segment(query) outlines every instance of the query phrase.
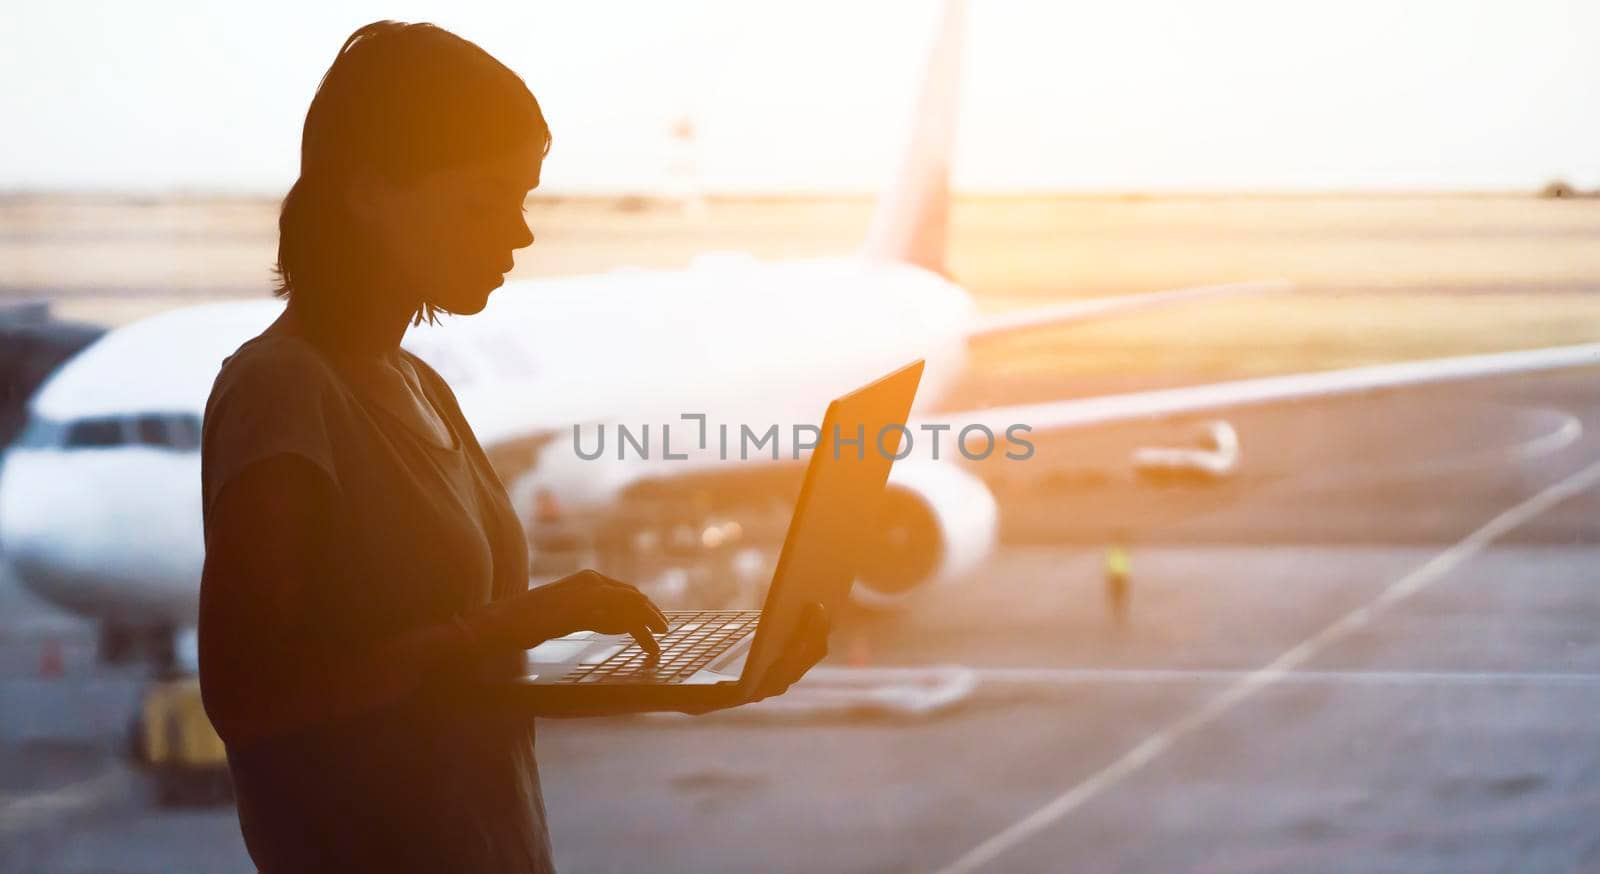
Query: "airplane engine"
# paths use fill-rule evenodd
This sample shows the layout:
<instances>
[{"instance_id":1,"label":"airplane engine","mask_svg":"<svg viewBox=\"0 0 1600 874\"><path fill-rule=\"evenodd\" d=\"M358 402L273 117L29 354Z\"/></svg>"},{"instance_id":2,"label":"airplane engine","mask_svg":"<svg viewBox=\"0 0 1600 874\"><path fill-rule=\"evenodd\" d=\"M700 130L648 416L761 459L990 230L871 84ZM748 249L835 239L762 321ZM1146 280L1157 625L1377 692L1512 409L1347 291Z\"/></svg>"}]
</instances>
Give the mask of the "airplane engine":
<instances>
[{"instance_id":1,"label":"airplane engine","mask_svg":"<svg viewBox=\"0 0 1600 874\"><path fill-rule=\"evenodd\" d=\"M990 556L997 540L998 508L995 497L983 481L954 463L901 461L893 468L885 494L881 521L864 556L851 597L866 606L888 606L922 585L950 580L967 573Z\"/></svg>"}]
</instances>

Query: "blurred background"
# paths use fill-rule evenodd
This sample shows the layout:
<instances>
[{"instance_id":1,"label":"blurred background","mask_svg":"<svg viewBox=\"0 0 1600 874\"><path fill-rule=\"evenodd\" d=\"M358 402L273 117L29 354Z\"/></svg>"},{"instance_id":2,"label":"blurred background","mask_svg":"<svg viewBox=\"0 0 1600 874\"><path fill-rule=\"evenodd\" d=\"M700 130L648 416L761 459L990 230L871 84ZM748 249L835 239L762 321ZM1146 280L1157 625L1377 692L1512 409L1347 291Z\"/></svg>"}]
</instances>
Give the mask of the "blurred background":
<instances>
[{"instance_id":1,"label":"blurred background","mask_svg":"<svg viewBox=\"0 0 1600 874\"><path fill-rule=\"evenodd\" d=\"M1072 3L972 0L960 17L942 276L981 320L1175 289L1283 280L1283 293L1227 294L969 334L935 414L1134 396L1317 373L1343 387L1040 433L1028 463L959 463L960 488L906 487L916 511L896 531L932 554L965 558L859 589L822 668L782 699L698 719L660 715L541 724L541 766L561 870L1585 870L1600 866L1600 838L1589 824L1600 787L1600 663L1597 358L1570 351L1600 341L1600 114L1593 110L1600 8L1583 2ZM31 402L56 369L125 327L203 303L269 299L280 199L296 177L305 106L346 35L375 18L433 22L478 43L522 76L541 103L555 140L527 214L536 237L498 295L529 294L583 276L681 275L854 257L924 133L918 107L944 5L932 2L696 3L285 3L253 10L196 3L65 3L12 9L0 38L0 389L0 437L28 441ZM0 869L20 871L252 871L215 761L149 748L150 661L183 663L183 619L120 624L29 583L13 538L0 547ZM520 502L540 574L591 564L638 581L663 602L757 604L798 483L792 470L756 484L657 479L592 509L561 514L533 478L549 435L495 458ZM58 532L123 584L100 598L141 597L105 537L139 534L139 515L113 533L93 515ZM57 494L19 479L14 451L0 493L0 531L40 530ZM161 582L187 605L199 581L180 560ZM191 489L180 466L147 487ZM805 361L730 364L757 375Z\"/></svg>"}]
</instances>

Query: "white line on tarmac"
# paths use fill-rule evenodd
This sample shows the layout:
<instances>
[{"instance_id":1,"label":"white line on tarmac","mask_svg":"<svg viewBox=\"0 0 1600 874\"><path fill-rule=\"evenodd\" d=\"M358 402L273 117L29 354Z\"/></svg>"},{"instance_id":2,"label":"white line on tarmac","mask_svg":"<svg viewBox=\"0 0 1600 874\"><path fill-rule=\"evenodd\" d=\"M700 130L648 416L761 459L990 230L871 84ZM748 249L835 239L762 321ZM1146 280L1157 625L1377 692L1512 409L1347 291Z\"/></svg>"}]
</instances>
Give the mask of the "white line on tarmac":
<instances>
[{"instance_id":1,"label":"white line on tarmac","mask_svg":"<svg viewBox=\"0 0 1600 874\"><path fill-rule=\"evenodd\" d=\"M1503 512L1412 572L1388 585L1372 601L1347 613L1264 666L1241 678L1195 709L1152 734L1115 761L975 847L940 870L939 874L961 874L976 871L1114 786L1169 750L1177 741L1212 722L1239 703L1282 679L1335 641L1364 626L1381 613L1440 579L1491 543L1567 499L1600 483L1600 463L1592 464Z\"/></svg>"},{"instance_id":2,"label":"white line on tarmac","mask_svg":"<svg viewBox=\"0 0 1600 874\"><path fill-rule=\"evenodd\" d=\"M1557 411L1564 417L1561 425L1552 431L1529 440L1510 449L1506 454L1509 461L1527 461L1559 451L1574 443L1582 436L1584 428L1582 422L1577 416L1566 410Z\"/></svg>"},{"instance_id":3,"label":"white line on tarmac","mask_svg":"<svg viewBox=\"0 0 1600 874\"><path fill-rule=\"evenodd\" d=\"M971 667L951 665L943 670L972 676L981 686L1007 686L1040 688L1103 685L1221 684L1245 680L1256 670L1198 669L1041 668L1033 667ZM1600 672L1440 671L1368 670L1361 671L1297 671L1279 680L1282 684L1404 686L1498 686L1507 685L1560 687L1600 686ZM838 668L836 672L858 674L856 686L891 685L930 671L926 668ZM814 680L810 675L792 689L827 686L828 680Z\"/></svg>"},{"instance_id":4,"label":"white line on tarmac","mask_svg":"<svg viewBox=\"0 0 1600 874\"><path fill-rule=\"evenodd\" d=\"M129 775L121 768L109 767L98 775L55 789L0 800L0 834L10 834L22 831L42 820L53 819L68 813L97 806L123 791Z\"/></svg>"}]
</instances>

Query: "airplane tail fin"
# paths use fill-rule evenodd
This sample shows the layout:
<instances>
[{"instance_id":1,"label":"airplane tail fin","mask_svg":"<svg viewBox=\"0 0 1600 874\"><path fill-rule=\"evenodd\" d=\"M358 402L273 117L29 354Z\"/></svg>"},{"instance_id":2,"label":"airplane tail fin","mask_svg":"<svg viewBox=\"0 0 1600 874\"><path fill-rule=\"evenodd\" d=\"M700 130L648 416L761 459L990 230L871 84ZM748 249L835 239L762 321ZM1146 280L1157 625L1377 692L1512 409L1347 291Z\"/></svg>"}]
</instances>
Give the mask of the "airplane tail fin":
<instances>
[{"instance_id":1,"label":"airplane tail fin","mask_svg":"<svg viewBox=\"0 0 1600 874\"><path fill-rule=\"evenodd\" d=\"M965 12L965 0L946 0L935 32L928 66L912 120L910 136L895 182L881 194L862 253L866 257L902 261L947 275L945 262L951 155L955 134L960 83L959 73Z\"/></svg>"}]
</instances>

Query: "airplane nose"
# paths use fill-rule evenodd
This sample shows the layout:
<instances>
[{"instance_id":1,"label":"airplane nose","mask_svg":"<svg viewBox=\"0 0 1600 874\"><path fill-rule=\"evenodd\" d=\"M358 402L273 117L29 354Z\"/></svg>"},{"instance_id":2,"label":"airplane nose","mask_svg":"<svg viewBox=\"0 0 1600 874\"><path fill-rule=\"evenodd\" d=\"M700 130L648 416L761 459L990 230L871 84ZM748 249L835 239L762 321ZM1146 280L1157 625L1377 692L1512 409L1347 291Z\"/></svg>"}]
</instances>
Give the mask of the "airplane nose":
<instances>
[{"instance_id":1,"label":"airplane nose","mask_svg":"<svg viewBox=\"0 0 1600 874\"><path fill-rule=\"evenodd\" d=\"M0 450L0 495L4 495L6 478L5 473L9 456L9 451ZM4 562L7 551L6 545L7 541L5 530L5 514L0 512L0 562Z\"/></svg>"},{"instance_id":2,"label":"airplane nose","mask_svg":"<svg viewBox=\"0 0 1600 874\"><path fill-rule=\"evenodd\" d=\"M5 485L5 473L8 459L10 454L9 450L0 449L0 494L3 494ZM0 514L0 560L3 560L5 553L4 522L4 516Z\"/></svg>"},{"instance_id":3,"label":"airplane nose","mask_svg":"<svg viewBox=\"0 0 1600 874\"><path fill-rule=\"evenodd\" d=\"M0 456L0 555L10 566L19 583L38 594L37 588L42 576L41 572L49 563L41 552L42 523L49 512L48 502L37 504L29 499L39 493L40 480L39 471L29 452L13 449Z\"/></svg>"},{"instance_id":4,"label":"airplane nose","mask_svg":"<svg viewBox=\"0 0 1600 874\"><path fill-rule=\"evenodd\" d=\"M113 615L174 624L192 622L198 606L198 584L203 555L199 501L198 453L178 453L134 448L73 451L12 448L0 469L0 538L6 559L19 583L34 594L82 615L103 617ZM173 483L194 483L193 489L174 488Z\"/></svg>"}]
</instances>

